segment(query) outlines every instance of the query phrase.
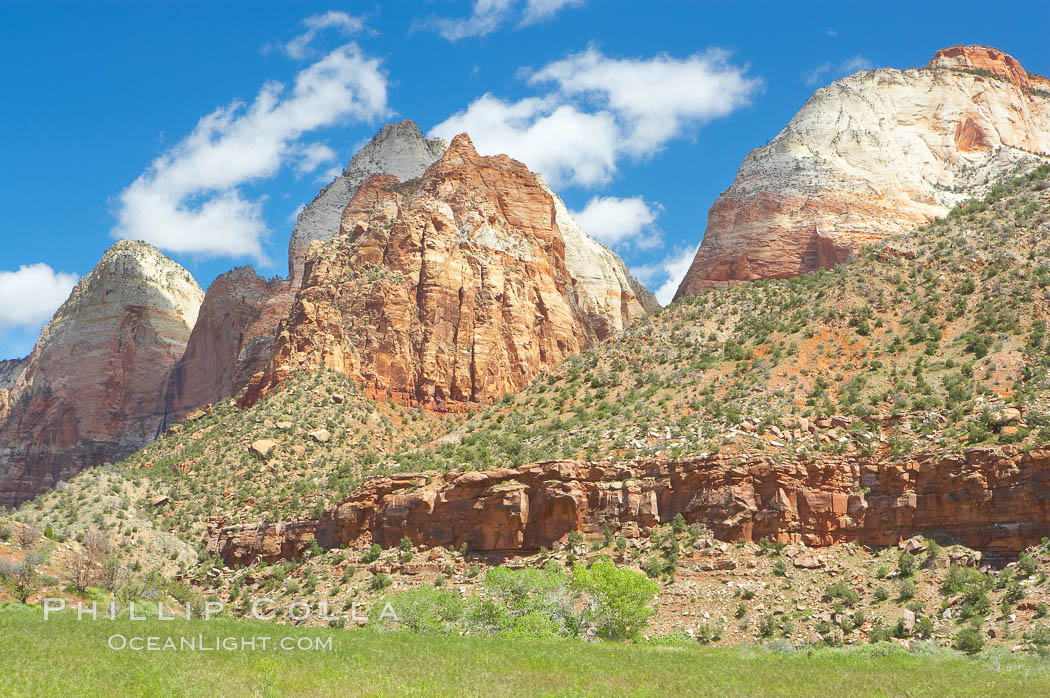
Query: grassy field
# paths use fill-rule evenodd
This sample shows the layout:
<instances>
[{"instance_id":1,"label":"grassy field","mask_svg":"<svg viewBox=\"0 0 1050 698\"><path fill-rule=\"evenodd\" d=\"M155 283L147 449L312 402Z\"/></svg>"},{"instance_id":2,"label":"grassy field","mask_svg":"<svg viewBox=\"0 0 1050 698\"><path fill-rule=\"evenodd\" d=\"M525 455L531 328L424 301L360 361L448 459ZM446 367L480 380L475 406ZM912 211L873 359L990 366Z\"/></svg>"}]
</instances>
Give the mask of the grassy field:
<instances>
[{"instance_id":1,"label":"grassy field","mask_svg":"<svg viewBox=\"0 0 1050 698\"><path fill-rule=\"evenodd\" d=\"M1050 693L1050 668L1039 660L999 655L968 659L953 655L917 656L884 647L866 647L851 652L827 650L787 655L754 648L716 649L634 646L573 642L518 641L294 628L274 624L223 620L201 621L78 621L70 614L53 615L45 624L40 611L13 605L0 611L0 695L213 696L450 695L880 695L935 696L1044 695ZM217 638L261 636L303 638L331 638L331 650L181 651L114 651L107 646L113 636L203 637L204 646L215 646Z\"/></svg>"}]
</instances>

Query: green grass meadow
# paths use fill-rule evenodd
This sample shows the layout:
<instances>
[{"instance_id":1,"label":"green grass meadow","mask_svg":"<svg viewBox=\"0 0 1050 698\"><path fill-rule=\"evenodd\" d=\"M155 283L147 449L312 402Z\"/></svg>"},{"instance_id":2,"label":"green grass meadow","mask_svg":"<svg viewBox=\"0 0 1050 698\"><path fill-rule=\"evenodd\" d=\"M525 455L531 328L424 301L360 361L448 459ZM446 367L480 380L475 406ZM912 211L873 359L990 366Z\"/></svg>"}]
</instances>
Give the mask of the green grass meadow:
<instances>
[{"instance_id":1,"label":"green grass meadow","mask_svg":"<svg viewBox=\"0 0 1050 698\"><path fill-rule=\"evenodd\" d=\"M336 695L667 696L671 695L856 696L1029 696L1050 694L1050 666L1038 659L1000 654L970 659L948 653L920 657L882 646L849 651L827 649L785 655L756 648L691 648L568 641L531 641L302 628L270 623L227 620L187 621L77 620L72 613L57 614L45 622L41 610L12 605L0 611L0 696L331 696ZM206 646L214 646L218 637L331 638L331 650L179 651L114 651L107 646L113 636L203 637Z\"/></svg>"}]
</instances>

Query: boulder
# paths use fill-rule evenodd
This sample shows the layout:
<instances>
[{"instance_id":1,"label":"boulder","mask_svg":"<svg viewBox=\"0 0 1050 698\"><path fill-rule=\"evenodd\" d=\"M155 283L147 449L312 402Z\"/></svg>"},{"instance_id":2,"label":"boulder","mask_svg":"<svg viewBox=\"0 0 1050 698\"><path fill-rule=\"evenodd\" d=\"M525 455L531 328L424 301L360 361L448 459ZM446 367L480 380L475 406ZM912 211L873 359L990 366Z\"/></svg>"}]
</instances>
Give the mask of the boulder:
<instances>
[{"instance_id":1,"label":"boulder","mask_svg":"<svg viewBox=\"0 0 1050 698\"><path fill-rule=\"evenodd\" d=\"M795 557L792 562L795 567L806 569L815 569L823 567L825 563L814 555L809 553L804 553Z\"/></svg>"},{"instance_id":2,"label":"boulder","mask_svg":"<svg viewBox=\"0 0 1050 698\"><path fill-rule=\"evenodd\" d=\"M268 458L278 443L276 441L269 439L260 439L252 442L249 447L249 452L254 456L265 459Z\"/></svg>"}]
</instances>

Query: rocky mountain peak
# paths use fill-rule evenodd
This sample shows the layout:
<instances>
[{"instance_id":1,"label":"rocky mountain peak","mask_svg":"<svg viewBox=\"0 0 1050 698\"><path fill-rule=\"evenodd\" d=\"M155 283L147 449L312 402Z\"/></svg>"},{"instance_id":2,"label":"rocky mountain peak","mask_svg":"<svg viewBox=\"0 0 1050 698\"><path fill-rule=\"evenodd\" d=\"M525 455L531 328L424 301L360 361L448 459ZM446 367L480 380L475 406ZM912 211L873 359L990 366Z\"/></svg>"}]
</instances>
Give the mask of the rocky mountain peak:
<instances>
[{"instance_id":1,"label":"rocky mountain peak","mask_svg":"<svg viewBox=\"0 0 1050 698\"><path fill-rule=\"evenodd\" d=\"M442 139L426 139L414 121L407 119L399 122L385 125L361 150L356 153L343 173L319 192L317 196L297 217L289 246L289 276L293 287L297 288L301 282L303 265L310 243L314 241L326 242L332 239L338 231L342 212L360 185L367 177L377 174L390 174L403 181L420 177L426 169L444 153L447 143Z\"/></svg>"},{"instance_id":2,"label":"rocky mountain peak","mask_svg":"<svg viewBox=\"0 0 1050 698\"><path fill-rule=\"evenodd\" d=\"M1028 74L1015 58L993 47L973 45L958 45L938 50L928 64L928 68L948 68L968 70L983 70L1000 76L1027 90L1033 88Z\"/></svg>"},{"instance_id":3,"label":"rocky mountain peak","mask_svg":"<svg viewBox=\"0 0 1050 698\"><path fill-rule=\"evenodd\" d=\"M539 176L506 155L480 157L468 136L461 133L421 176L404 182L387 173L366 179L343 211L339 236L327 244L316 242L305 262L301 289L288 316L279 329L272 362L250 385L242 404L248 405L296 371L327 368L350 377L372 394L440 411L461 411L472 403L487 403L523 385L538 373L640 318L647 311L620 259L582 233Z\"/></svg>"},{"instance_id":4,"label":"rocky mountain peak","mask_svg":"<svg viewBox=\"0 0 1050 698\"><path fill-rule=\"evenodd\" d=\"M15 504L90 466L115 461L146 444L156 435L163 413L163 395L169 372L184 350L204 295L188 271L146 243L122 240L108 249L94 269L81 279L43 331L0 412L0 506Z\"/></svg>"},{"instance_id":5,"label":"rocky mountain peak","mask_svg":"<svg viewBox=\"0 0 1050 698\"><path fill-rule=\"evenodd\" d=\"M94 269L80 280L65 303L60 307L51 323L45 327L43 336L47 336L53 325L62 318L74 316L87 306L91 306L103 300L129 306L160 307L175 314L189 327L193 327L204 294L193 277L187 270L153 246L142 241L124 240L116 243L106 250Z\"/></svg>"},{"instance_id":6,"label":"rocky mountain peak","mask_svg":"<svg viewBox=\"0 0 1050 698\"><path fill-rule=\"evenodd\" d=\"M958 45L939 51L926 69L882 69L857 73L818 90L774 139L747 154L732 185L712 206L700 248L676 295L676 299L702 290L754 279L788 277L847 261L860 246L910 230L927 220L945 215L952 206L972 197L981 196L1004 177L1030 169L1050 157L1050 91L1046 79L1026 72L1014 58L994 48Z\"/></svg>"}]
</instances>

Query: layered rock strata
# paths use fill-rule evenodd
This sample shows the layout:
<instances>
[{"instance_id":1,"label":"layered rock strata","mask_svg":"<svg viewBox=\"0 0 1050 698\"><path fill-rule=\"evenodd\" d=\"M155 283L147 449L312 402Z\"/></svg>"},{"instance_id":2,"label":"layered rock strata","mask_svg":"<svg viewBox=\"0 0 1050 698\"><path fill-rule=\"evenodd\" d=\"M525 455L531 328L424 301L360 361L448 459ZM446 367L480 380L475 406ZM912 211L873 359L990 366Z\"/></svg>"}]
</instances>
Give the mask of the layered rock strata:
<instances>
[{"instance_id":1,"label":"layered rock strata","mask_svg":"<svg viewBox=\"0 0 1050 698\"><path fill-rule=\"evenodd\" d=\"M361 183L371 175L385 173L403 179L418 178L448 147L442 139L426 139L412 120L404 120L384 127L352 159L345 171L319 193L298 215L289 244L289 275L287 279L264 280L249 266L235 269L217 278L208 289L198 322L185 353L172 375L166 398L167 414L164 425L176 423L192 411L237 395L247 384L250 378L264 369L271 358L279 321L287 314L301 285L306 255L311 243L330 241L339 231L343 212Z\"/></svg>"},{"instance_id":2,"label":"layered rock strata","mask_svg":"<svg viewBox=\"0 0 1050 698\"><path fill-rule=\"evenodd\" d=\"M962 200L981 195L1006 176L1045 161L1050 154L1050 80L1026 72L1014 58L989 47L959 46L938 51L926 68L905 70L887 69L859 72L818 90L774 140L748 154L731 185L712 206L700 248L676 294L676 299L708 288L755 279L788 277L847 261L860 246L906 231L947 211Z\"/></svg>"},{"instance_id":3,"label":"layered rock strata","mask_svg":"<svg viewBox=\"0 0 1050 698\"><path fill-rule=\"evenodd\" d=\"M293 303L295 293L290 283L282 279L264 280L250 265L232 270L217 277L207 290L185 352L173 370L166 394L165 427L180 421L196 409L235 396L248 382L252 375L262 370L271 357L277 326Z\"/></svg>"},{"instance_id":4,"label":"layered rock strata","mask_svg":"<svg viewBox=\"0 0 1050 698\"><path fill-rule=\"evenodd\" d=\"M163 416L165 387L171 370L185 349L204 294L187 271L146 243L126 241L111 246L91 273L83 277L43 331L6 398L7 408L0 410L0 506L12 506L89 467L125 457L155 438Z\"/></svg>"},{"instance_id":5,"label":"layered rock strata","mask_svg":"<svg viewBox=\"0 0 1050 698\"><path fill-rule=\"evenodd\" d=\"M340 235L326 244L315 242L305 264L302 286L292 310L279 329L272 362L250 385L240 404L248 406L294 371L327 368L348 376L377 396L440 411L459 411L472 404L489 402L519 388L543 370L601 340L645 314L652 301L638 291L618 258L582 233L542 181L524 165L505 156L480 157L466 134L457 136L443 156L418 179L404 182L386 174L367 178L343 212Z\"/></svg>"},{"instance_id":6,"label":"layered rock strata","mask_svg":"<svg viewBox=\"0 0 1050 698\"><path fill-rule=\"evenodd\" d=\"M597 464L574 461L554 461L504 470L414 474L369 479L339 506L327 510L320 519L215 528L206 544L230 565L298 558L315 541L324 547L379 545L392 548L406 535L417 545L457 548L463 544L478 553L528 554L566 540L571 530L595 534L607 529L634 539L681 513L687 522L704 524L725 541L769 539L819 546L855 541L867 545L894 545L917 534L933 534L984 551L1013 555L1050 534L1050 448L1025 452L1013 447L974 449L956 456L921 455L907 462L890 462L877 458L827 456L818 461L777 462L765 454L716 455L684 460L623 464Z\"/></svg>"}]
</instances>

